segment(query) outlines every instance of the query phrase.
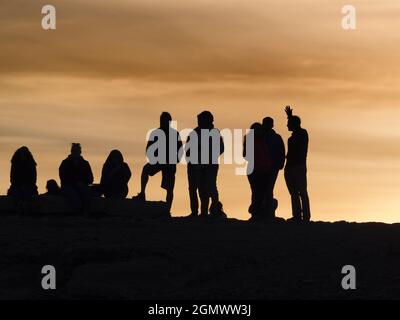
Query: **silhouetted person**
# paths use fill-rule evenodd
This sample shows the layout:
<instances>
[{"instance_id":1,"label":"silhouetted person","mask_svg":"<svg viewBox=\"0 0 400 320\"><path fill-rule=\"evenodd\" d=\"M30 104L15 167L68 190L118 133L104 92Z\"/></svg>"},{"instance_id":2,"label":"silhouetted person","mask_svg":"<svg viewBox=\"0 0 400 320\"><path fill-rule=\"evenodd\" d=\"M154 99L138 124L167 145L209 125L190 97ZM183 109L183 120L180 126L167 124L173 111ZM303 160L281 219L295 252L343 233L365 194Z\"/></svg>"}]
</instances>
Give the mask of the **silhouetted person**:
<instances>
[{"instance_id":1,"label":"silhouetted person","mask_svg":"<svg viewBox=\"0 0 400 320\"><path fill-rule=\"evenodd\" d=\"M248 162L248 172L247 172L252 194L251 197L251 204L249 208L249 212L252 216L252 220L257 219L265 218L265 198L269 175L271 175L272 167L272 162L266 141L266 135L262 125L259 123L255 123L251 126L253 137L253 153L248 155L248 144L250 139L249 135L250 133L245 136L243 150L243 156Z\"/></svg>"},{"instance_id":2,"label":"silhouetted person","mask_svg":"<svg viewBox=\"0 0 400 320\"><path fill-rule=\"evenodd\" d=\"M224 151L224 145L222 137L218 129L214 128L214 118L210 111L204 111L197 116L198 120L198 125L189 136L187 142L187 146L191 145L186 154L188 165L188 175L189 191L191 211L191 216L197 216L199 207L198 194L201 202L200 211L200 215L204 217L209 214L217 216L226 216L222 209L222 205L219 199L219 195L217 187L217 178L219 167L218 159ZM193 152L197 152L196 156ZM211 199L211 206L209 209L210 203ZM193 150L190 148L196 148Z\"/></svg>"},{"instance_id":3,"label":"silhouetted person","mask_svg":"<svg viewBox=\"0 0 400 320\"><path fill-rule=\"evenodd\" d=\"M126 198L129 191L128 187L128 183L131 177L131 171L127 163L125 163L122 153L118 150L113 150L109 155L106 161L103 166L101 180L100 184L102 192L106 198Z\"/></svg>"},{"instance_id":4,"label":"silhouetted person","mask_svg":"<svg viewBox=\"0 0 400 320\"><path fill-rule=\"evenodd\" d=\"M93 182L93 174L89 162L82 157L81 145L78 143L73 143L71 147L71 154L64 160L62 162L59 168L59 172L61 183L62 194L66 196L71 202L75 209L81 211L86 212L89 210L90 200L90 191L89 187Z\"/></svg>"},{"instance_id":5,"label":"silhouetted person","mask_svg":"<svg viewBox=\"0 0 400 320\"><path fill-rule=\"evenodd\" d=\"M297 116L293 115L293 111L288 105L285 109L285 111L288 117L288 130L292 132L291 136L288 140L288 150L285 171L285 178L288 190L291 196L293 220L296 221L309 221L311 217L310 210L309 198L307 190L307 166L306 164L309 140L307 131L301 127L301 119Z\"/></svg>"},{"instance_id":6,"label":"silhouetted person","mask_svg":"<svg viewBox=\"0 0 400 320\"><path fill-rule=\"evenodd\" d=\"M180 161L182 154L182 142L179 133L170 125L172 118L168 112L163 112L160 117L160 127L152 132L146 147L146 154L149 159L153 158L154 161L151 161L143 167L141 178L141 191L134 199L142 201L146 200L145 192L149 177L161 172L162 174L162 178L161 187L166 190L166 201L168 212L171 210L173 199L173 192L175 184L176 164ZM154 146L158 147L152 156L151 152Z\"/></svg>"},{"instance_id":7,"label":"silhouetted person","mask_svg":"<svg viewBox=\"0 0 400 320\"><path fill-rule=\"evenodd\" d=\"M46 188L47 192L46 191L45 195L49 195L53 196L60 195L61 190L57 183L54 179L50 179L52 180L48 180L46 184Z\"/></svg>"},{"instance_id":8,"label":"silhouetted person","mask_svg":"<svg viewBox=\"0 0 400 320\"><path fill-rule=\"evenodd\" d=\"M36 184L37 180L37 176L36 163L31 153L27 147L24 146L16 150L11 160L11 166L10 179L11 185L8 191L7 195L14 197L19 201L29 201L38 195L37 186Z\"/></svg>"},{"instance_id":9,"label":"silhouetted person","mask_svg":"<svg viewBox=\"0 0 400 320\"><path fill-rule=\"evenodd\" d=\"M271 117L265 117L262 124L265 134L265 140L267 144L268 149L270 158L272 161L272 165L270 173L269 172L266 179L265 202L266 217L273 219L275 216L275 211L277 207L277 201L274 197L274 190L278 175L279 171L284 168L285 160L285 146L283 140L279 134L277 134L273 128L275 123Z\"/></svg>"}]
</instances>

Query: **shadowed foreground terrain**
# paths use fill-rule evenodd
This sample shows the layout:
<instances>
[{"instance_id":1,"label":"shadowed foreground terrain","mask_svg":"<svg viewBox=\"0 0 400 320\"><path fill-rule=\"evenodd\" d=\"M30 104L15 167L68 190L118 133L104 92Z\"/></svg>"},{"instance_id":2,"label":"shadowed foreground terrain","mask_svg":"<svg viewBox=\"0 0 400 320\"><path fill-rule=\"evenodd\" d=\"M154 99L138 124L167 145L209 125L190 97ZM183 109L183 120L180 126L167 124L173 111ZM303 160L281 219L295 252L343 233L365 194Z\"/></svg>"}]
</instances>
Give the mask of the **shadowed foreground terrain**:
<instances>
[{"instance_id":1,"label":"shadowed foreground terrain","mask_svg":"<svg viewBox=\"0 0 400 320\"><path fill-rule=\"evenodd\" d=\"M85 218L81 217L49 217L35 218L10 216L0 218L0 299L68 298L144 299L305 299L400 298L400 225L332 223L312 223L308 225L295 225L284 223L270 225L236 221L192 220L181 218L153 220L136 220L124 217ZM43 291L40 286L42 265L55 265L57 272L57 290ZM353 264L357 270L357 291L345 291L341 289L342 265Z\"/></svg>"}]
</instances>

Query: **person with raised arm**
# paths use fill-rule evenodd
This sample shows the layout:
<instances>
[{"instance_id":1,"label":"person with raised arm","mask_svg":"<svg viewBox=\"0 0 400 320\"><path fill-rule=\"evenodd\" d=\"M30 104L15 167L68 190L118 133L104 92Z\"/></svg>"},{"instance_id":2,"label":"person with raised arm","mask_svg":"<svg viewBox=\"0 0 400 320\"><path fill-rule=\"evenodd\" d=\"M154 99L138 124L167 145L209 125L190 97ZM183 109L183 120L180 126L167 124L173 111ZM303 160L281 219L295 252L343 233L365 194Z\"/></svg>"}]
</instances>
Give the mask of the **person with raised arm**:
<instances>
[{"instance_id":1,"label":"person with raised arm","mask_svg":"<svg viewBox=\"0 0 400 320\"><path fill-rule=\"evenodd\" d=\"M307 131L301 127L301 118L293 114L293 110L289 105L285 109L288 118L287 127L292 133L288 140L288 150L286 158L285 177L286 184L291 197L292 211L293 216L290 220L297 222L309 222L311 218L310 203L307 188L307 160L309 137Z\"/></svg>"}]
</instances>

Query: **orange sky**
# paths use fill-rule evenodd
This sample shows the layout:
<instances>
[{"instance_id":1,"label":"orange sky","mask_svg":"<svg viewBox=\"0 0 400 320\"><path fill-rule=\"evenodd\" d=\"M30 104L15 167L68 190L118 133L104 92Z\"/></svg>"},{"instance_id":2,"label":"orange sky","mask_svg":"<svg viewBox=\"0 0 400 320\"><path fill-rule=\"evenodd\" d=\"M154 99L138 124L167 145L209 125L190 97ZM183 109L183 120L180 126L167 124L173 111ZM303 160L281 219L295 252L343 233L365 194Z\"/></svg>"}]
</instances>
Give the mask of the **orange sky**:
<instances>
[{"instance_id":1,"label":"orange sky","mask_svg":"<svg viewBox=\"0 0 400 320\"><path fill-rule=\"evenodd\" d=\"M330 221L336 220L396 222L400 220L398 196L400 192L400 151L396 142L400 137L399 116L400 94L397 88L400 81L400 70L397 62L400 51L400 4L397 0L351 1L357 10L357 31L346 31L341 28L341 9L347 2L332 0L262 0L242 1L112 0L88 0L50 1L57 8L57 31L41 30L41 7L49 2L24 0L0 1L0 192L5 193L8 187L9 161L14 150L22 145L28 145L38 162L39 188L43 192L46 179L57 177L58 165L68 152L70 142L80 141L98 181L102 164L111 149L119 147L134 171L130 194L138 192L140 171L144 161L145 137L148 129L157 126L160 112L166 110L171 112L181 129L195 127L196 114L205 109L213 111L219 128L248 128L251 123L268 115L275 118L277 131L287 140L288 135L283 107L288 104L292 105L310 134L309 183L313 219ZM226 211L232 217L247 219L250 193L246 177L236 177L232 166L223 166L219 179L219 188ZM185 166L179 166L174 209L176 215L188 214L189 208ZM282 174L278 181L276 196L281 204L277 214L286 218L290 216L290 202ZM158 200L163 197L158 176L149 183L149 198Z\"/></svg>"}]
</instances>

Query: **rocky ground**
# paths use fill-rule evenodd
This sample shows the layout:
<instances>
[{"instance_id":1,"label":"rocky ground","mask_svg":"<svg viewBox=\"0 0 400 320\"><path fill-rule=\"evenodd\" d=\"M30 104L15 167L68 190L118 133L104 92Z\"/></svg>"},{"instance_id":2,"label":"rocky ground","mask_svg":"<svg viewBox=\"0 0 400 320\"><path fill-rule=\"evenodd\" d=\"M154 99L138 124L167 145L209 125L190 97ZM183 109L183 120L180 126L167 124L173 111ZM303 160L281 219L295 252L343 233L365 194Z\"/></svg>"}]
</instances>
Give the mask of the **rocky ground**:
<instances>
[{"instance_id":1,"label":"rocky ground","mask_svg":"<svg viewBox=\"0 0 400 320\"><path fill-rule=\"evenodd\" d=\"M0 218L0 299L98 299L324 299L362 299L366 298L387 299L400 299L400 225L390 225L374 223L363 224L337 223L311 223L307 225L294 225L286 222L267 224L238 221L193 220L181 218L154 220L136 220L118 217L23 217L9 216ZM57 289L52 291L41 290L41 268L45 265L55 265L57 272ZM357 272L357 290L346 291L341 288L341 270L344 265L355 265Z\"/></svg>"}]
</instances>

